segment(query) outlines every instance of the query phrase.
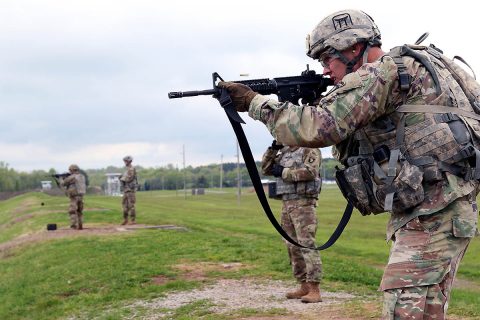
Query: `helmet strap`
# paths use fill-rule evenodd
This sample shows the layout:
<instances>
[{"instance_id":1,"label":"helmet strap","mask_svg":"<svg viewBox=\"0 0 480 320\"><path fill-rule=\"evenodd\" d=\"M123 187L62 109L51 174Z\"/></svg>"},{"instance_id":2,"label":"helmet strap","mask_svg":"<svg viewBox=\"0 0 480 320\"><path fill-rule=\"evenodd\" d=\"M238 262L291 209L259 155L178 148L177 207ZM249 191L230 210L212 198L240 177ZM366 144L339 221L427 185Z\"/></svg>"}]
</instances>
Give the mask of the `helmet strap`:
<instances>
[{"instance_id":1,"label":"helmet strap","mask_svg":"<svg viewBox=\"0 0 480 320\"><path fill-rule=\"evenodd\" d=\"M359 53L356 57L351 60L349 60L341 53L337 50L336 49L336 53L341 61L346 65L346 74L352 73L353 69L353 68L360 59L361 58L363 59L363 63L366 63L368 56L368 50L370 46L367 42L366 44Z\"/></svg>"}]
</instances>

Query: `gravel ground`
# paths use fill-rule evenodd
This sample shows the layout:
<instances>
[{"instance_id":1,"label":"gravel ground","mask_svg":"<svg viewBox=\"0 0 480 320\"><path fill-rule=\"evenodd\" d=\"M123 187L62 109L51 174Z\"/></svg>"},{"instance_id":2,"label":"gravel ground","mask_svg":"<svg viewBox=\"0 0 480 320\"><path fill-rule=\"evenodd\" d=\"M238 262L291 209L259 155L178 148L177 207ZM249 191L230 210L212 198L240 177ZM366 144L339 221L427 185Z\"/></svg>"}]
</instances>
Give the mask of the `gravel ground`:
<instances>
[{"instance_id":1,"label":"gravel ground","mask_svg":"<svg viewBox=\"0 0 480 320\"><path fill-rule=\"evenodd\" d=\"M167 319L173 314L176 309L199 300L207 300L213 305L209 309L212 313L219 314L231 314L243 309L254 309L260 311L266 311L274 309L283 309L290 313L308 313L313 314L321 312L327 305L340 304L355 297L356 296L347 293L335 292L322 292L323 302L319 303L307 304L303 303L299 300L289 300L284 297L285 292L289 291L295 288L295 284L279 281L257 281L249 279L241 280L222 279L212 285L207 286L201 289L197 289L186 292L177 292L169 294L165 297L160 298L149 301L138 301L125 307L133 312L131 319L138 319L135 309L146 310L146 314L141 316L141 319L149 320L160 319Z\"/></svg>"}]
</instances>

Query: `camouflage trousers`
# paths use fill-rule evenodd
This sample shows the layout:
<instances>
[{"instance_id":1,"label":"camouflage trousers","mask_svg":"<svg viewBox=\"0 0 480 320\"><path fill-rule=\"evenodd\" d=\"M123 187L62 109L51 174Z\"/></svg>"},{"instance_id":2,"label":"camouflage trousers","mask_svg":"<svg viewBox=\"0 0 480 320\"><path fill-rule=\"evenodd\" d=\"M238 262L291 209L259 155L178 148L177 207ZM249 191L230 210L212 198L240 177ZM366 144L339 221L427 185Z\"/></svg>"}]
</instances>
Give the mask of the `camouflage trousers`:
<instances>
[{"instance_id":1,"label":"camouflage trousers","mask_svg":"<svg viewBox=\"0 0 480 320\"><path fill-rule=\"evenodd\" d=\"M395 239L392 245L388 264L385 270L380 288L384 293L383 319L445 319L453 281L460 263L471 240L476 235L478 214L475 206L463 198L453 202L449 206L435 214L418 217L412 220L395 232Z\"/></svg>"},{"instance_id":2,"label":"camouflage trousers","mask_svg":"<svg viewBox=\"0 0 480 320\"><path fill-rule=\"evenodd\" d=\"M316 199L312 198L304 198L293 200L284 200L282 209L281 224L283 228L290 237L301 245L311 247L315 246L315 238L317 227L317 219L315 209L316 203ZM322 274L322 265L320 255L318 251L296 247L285 240L294 277L300 282L306 281L309 282L320 282Z\"/></svg>"},{"instance_id":3,"label":"camouflage trousers","mask_svg":"<svg viewBox=\"0 0 480 320\"><path fill-rule=\"evenodd\" d=\"M124 219L128 219L129 215L131 220L131 221L135 221L136 217L135 205L136 201L136 196L135 192L124 192L122 202L123 211L123 215Z\"/></svg>"},{"instance_id":4,"label":"camouflage trousers","mask_svg":"<svg viewBox=\"0 0 480 320\"><path fill-rule=\"evenodd\" d=\"M70 226L74 228L78 228L79 226L83 224L83 196L81 195L77 195L75 196L71 196L70 199L69 211L70 222Z\"/></svg>"}]
</instances>

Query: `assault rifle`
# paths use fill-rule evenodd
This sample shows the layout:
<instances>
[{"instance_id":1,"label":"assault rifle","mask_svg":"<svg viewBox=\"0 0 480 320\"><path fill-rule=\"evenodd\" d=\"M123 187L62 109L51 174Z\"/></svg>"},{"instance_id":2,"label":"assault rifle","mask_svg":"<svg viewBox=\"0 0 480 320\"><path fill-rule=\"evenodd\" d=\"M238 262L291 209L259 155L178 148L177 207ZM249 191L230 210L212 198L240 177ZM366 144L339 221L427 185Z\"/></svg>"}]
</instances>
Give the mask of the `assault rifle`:
<instances>
[{"instance_id":1,"label":"assault rifle","mask_svg":"<svg viewBox=\"0 0 480 320\"><path fill-rule=\"evenodd\" d=\"M255 162L245 134L240 124L245 122L238 114L234 105L226 89L217 86L217 80L224 81L217 73L212 73L213 89L197 91L175 92L168 93L169 99L205 95L213 95L224 109L235 133L248 171L258 198L269 220L282 237L294 245L303 248L308 248L299 244L288 235L278 222L272 212L265 194ZM309 69L307 64L307 69L299 76L285 77L269 79L262 79L234 81L246 85L256 92L264 95L273 94L277 95L279 101L284 102L288 101L295 104L299 104L312 103L320 97L322 93L326 91L328 86L333 85L333 81ZM354 206L349 205L342 218L342 221L327 242L318 247L307 247L310 249L323 250L331 246L340 235L349 219Z\"/></svg>"},{"instance_id":2,"label":"assault rifle","mask_svg":"<svg viewBox=\"0 0 480 320\"><path fill-rule=\"evenodd\" d=\"M269 79L268 78L236 81L233 82L241 83L249 87L254 91L262 95L275 94L280 102L288 101L298 105L300 98L302 103L312 103L321 96L322 93L326 91L327 87L333 85L333 81L329 78L325 78L322 74L316 74L315 70L310 70L307 64L307 69L302 72L300 76L281 77ZM216 73L212 73L213 83L213 89L195 91L173 92L167 93L170 99L196 96L203 95L212 95L215 97L220 97L221 92L217 84L217 80L224 80Z\"/></svg>"},{"instance_id":3,"label":"assault rifle","mask_svg":"<svg viewBox=\"0 0 480 320\"><path fill-rule=\"evenodd\" d=\"M58 173L50 175L50 176L54 178L56 183L59 188L60 188L60 185L58 179L62 178L63 179L64 179L72 174L68 172L64 172L66 173Z\"/></svg>"},{"instance_id":4,"label":"assault rifle","mask_svg":"<svg viewBox=\"0 0 480 320\"><path fill-rule=\"evenodd\" d=\"M63 179L71 175L71 173L67 172L63 173L59 173L53 174L50 176L56 179L62 178Z\"/></svg>"}]
</instances>

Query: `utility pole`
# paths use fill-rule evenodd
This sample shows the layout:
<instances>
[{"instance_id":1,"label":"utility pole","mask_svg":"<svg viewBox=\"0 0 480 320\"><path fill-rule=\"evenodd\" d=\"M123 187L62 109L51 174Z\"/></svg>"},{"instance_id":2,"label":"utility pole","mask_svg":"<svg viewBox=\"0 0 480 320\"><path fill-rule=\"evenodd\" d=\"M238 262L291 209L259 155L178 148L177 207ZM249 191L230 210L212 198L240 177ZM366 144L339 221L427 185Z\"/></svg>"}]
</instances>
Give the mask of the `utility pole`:
<instances>
[{"instance_id":1,"label":"utility pole","mask_svg":"<svg viewBox=\"0 0 480 320\"><path fill-rule=\"evenodd\" d=\"M239 205L240 205L241 195L241 186L242 184L240 170L240 153L238 139L237 142L237 189L238 187L237 194L237 200Z\"/></svg>"},{"instance_id":2,"label":"utility pole","mask_svg":"<svg viewBox=\"0 0 480 320\"><path fill-rule=\"evenodd\" d=\"M224 188L223 187L223 154L221 154L221 158L220 171L220 189Z\"/></svg>"},{"instance_id":3,"label":"utility pole","mask_svg":"<svg viewBox=\"0 0 480 320\"><path fill-rule=\"evenodd\" d=\"M183 149L182 153L183 157L183 168L184 172L183 179L184 197L185 200L187 196L186 185L186 177L185 160L185 145L183 145Z\"/></svg>"},{"instance_id":4,"label":"utility pole","mask_svg":"<svg viewBox=\"0 0 480 320\"><path fill-rule=\"evenodd\" d=\"M176 196L178 196L178 164L176 164L175 179L175 186Z\"/></svg>"}]
</instances>

